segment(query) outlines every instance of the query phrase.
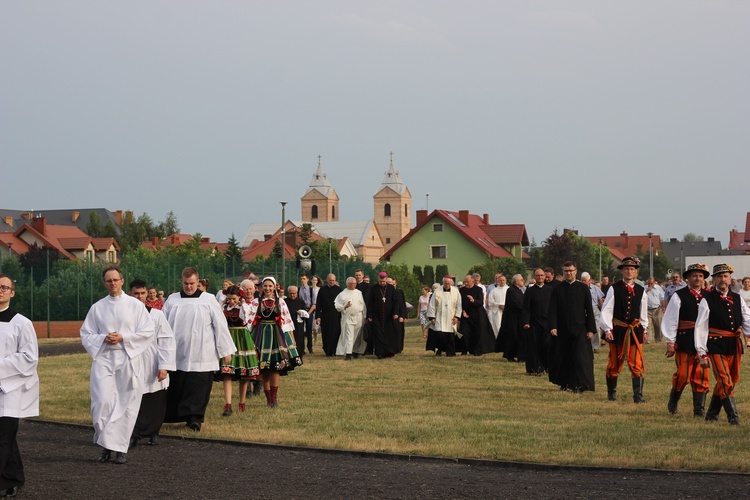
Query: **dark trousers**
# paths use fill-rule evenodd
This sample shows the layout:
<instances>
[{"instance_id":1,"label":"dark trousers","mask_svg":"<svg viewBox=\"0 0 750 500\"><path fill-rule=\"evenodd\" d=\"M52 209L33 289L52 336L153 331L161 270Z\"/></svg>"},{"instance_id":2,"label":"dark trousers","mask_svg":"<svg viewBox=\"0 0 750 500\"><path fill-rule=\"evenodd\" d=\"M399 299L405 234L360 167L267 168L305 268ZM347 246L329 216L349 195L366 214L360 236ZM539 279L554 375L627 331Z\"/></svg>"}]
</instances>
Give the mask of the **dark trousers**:
<instances>
[{"instance_id":1,"label":"dark trousers","mask_svg":"<svg viewBox=\"0 0 750 500\"><path fill-rule=\"evenodd\" d=\"M203 423L206 409L209 402L213 381L213 372L194 372L176 371L170 373L170 385L167 391L167 408L164 422L185 422L189 424L193 422Z\"/></svg>"},{"instance_id":2,"label":"dark trousers","mask_svg":"<svg viewBox=\"0 0 750 500\"><path fill-rule=\"evenodd\" d=\"M164 420L167 406L167 389L156 391L156 392L144 394L142 398L139 412L133 432L132 437L137 438L149 438L159 434L160 429Z\"/></svg>"},{"instance_id":3,"label":"dark trousers","mask_svg":"<svg viewBox=\"0 0 750 500\"><path fill-rule=\"evenodd\" d=\"M5 490L18 486L22 486L25 482L23 466L19 449L17 443L17 435L19 423L19 419L11 417L0 417L0 490Z\"/></svg>"},{"instance_id":4,"label":"dark trousers","mask_svg":"<svg viewBox=\"0 0 750 500\"><path fill-rule=\"evenodd\" d=\"M307 321L306 320L301 323L295 322L294 324L295 328L294 335L295 343L299 355L302 356L305 354L305 349L306 325ZM311 348L308 342L308 352L311 352Z\"/></svg>"}]
</instances>

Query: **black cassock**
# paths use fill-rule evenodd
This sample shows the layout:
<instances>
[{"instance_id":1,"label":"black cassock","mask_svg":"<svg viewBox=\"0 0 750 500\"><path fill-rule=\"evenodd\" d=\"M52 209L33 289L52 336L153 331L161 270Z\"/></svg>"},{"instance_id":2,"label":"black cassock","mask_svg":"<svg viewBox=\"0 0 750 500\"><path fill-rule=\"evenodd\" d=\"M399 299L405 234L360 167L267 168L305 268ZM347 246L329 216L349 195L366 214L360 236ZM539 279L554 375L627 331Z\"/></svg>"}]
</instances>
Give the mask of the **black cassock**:
<instances>
[{"instance_id":1,"label":"black cassock","mask_svg":"<svg viewBox=\"0 0 750 500\"><path fill-rule=\"evenodd\" d=\"M462 340L465 347L464 352L468 352L474 355L480 355L494 351L495 337L491 330L484 305L484 294L481 287L475 285L471 287L462 287L459 291L462 301L462 310L467 313L468 319L462 316L459 327L459 332L463 335ZM474 300L469 300L470 295Z\"/></svg>"},{"instance_id":2,"label":"black cassock","mask_svg":"<svg viewBox=\"0 0 750 500\"><path fill-rule=\"evenodd\" d=\"M511 361L517 360L521 361L525 360L522 344L520 342L519 331L522 327L521 321L521 317L523 305L523 292L514 284L510 284L506 294L506 301L501 324L496 344L496 352L504 352L503 357Z\"/></svg>"},{"instance_id":3,"label":"black cassock","mask_svg":"<svg viewBox=\"0 0 750 500\"><path fill-rule=\"evenodd\" d=\"M392 317L399 313L398 298L395 287L388 284L383 287L376 285L370 288L367 306L367 318L370 329L371 343L373 347L374 354L380 357L390 357L397 353L399 338L398 320Z\"/></svg>"},{"instance_id":4,"label":"black cassock","mask_svg":"<svg viewBox=\"0 0 750 500\"><path fill-rule=\"evenodd\" d=\"M562 282L553 289L549 309L549 329L557 329L557 338L552 341L550 352L550 368L549 373L550 381L564 388L577 388L594 391L593 350L591 343L587 336L588 332L596 332L596 328L590 290L585 284L576 281L572 283Z\"/></svg>"},{"instance_id":5,"label":"black cassock","mask_svg":"<svg viewBox=\"0 0 750 500\"><path fill-rule=\"evenodd\" d=\"M288 309L295 328L294 337L298 352L302 356L304 355L305 339L305 334L306 320L304 319L299 323L298 311L303 310L307 310L303 299L298 296L294 299L286 298L284 299Z\"/></svg>"},{"instance_id":6,"label":"black cassock","mask_svg":"<svg viewBox=\"0 0 750 500\"><path fill-rule=\"evenodd\" d=\"M547 352L549 343L548 312L549 302L552 291L552 287L545 285L541 287L535 285L527 288L524 294L524 302L522 314L521 325L530 325L530 329L522 329L521 334L525 339L526 371L530 374L542 374L549 364Z\"/></svg>"},{"instance_id":7,"label":"black cassock","mask_svg":"<svg viewBox=\"0 0 750 500\"><path fill-rule=\"evenodd\" d=\"M320 326L324 352L327 356L331 356L335 355L336 350L341 331L341 314L335 308L334 302L337 296L341 293L342 289L336 285L332 286L325 285L319 289L316 304L316 311L317 317L321 319Z\"/></svg>"},{"instance_id":8,"label":"black cassock","mask_svg":"<svg viewBox=\"0 0 750 500\"><path fill-rule=\"evenodd\" d=\"M403 290L394 287L395 289L396 304L397 314L406 321L407 315L405 296ZM405 334L405 322L397 322L396 328L398 333L396 349L396 353L401 353L403 350Z\"/></svg>"}]
</instances>

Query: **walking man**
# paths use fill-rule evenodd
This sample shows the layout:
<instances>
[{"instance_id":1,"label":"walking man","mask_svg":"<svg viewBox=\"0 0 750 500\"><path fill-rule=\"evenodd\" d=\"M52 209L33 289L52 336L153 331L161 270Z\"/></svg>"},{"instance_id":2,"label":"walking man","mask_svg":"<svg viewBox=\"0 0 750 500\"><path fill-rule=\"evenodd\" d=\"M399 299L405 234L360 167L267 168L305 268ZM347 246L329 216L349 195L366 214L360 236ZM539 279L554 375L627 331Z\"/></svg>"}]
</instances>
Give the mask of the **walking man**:
<instances>
[{"instance_id":1,"label":"walking man","mask_svg":"<svg viewBox=\"0 0 750 500\"><path fill-rule=\"evenodd\" d=\"M119 268L112 266L104 270L103 277L108 296L95 303L89 311L80 330L82 344L93 360L90 373L91 415L94 428L94 442L102 447L99 461L110 461L112 451L116 453L114 464L125 464L130 441L138 414L145 382L144 368L139 357L152 345L155 332L154 325L143 303L123 292L123 275Z\"/></svg>"},{"instance_id":2,"label":"walking man","mask_svg":"<svg viewBox=\"0 0 750 500\"><path fill-rule=\"evenodd\" d=\"M15 283L6 274L0 274L0 339L2 339L2 349L0 353L0 497L15 497L25 482L24 468L17 442L17 436L20 418L39 416L39 379L37 373L38 355L37 336L31 321L10 308L11 299L15 296Z\"/></svg>"}]
</instances>

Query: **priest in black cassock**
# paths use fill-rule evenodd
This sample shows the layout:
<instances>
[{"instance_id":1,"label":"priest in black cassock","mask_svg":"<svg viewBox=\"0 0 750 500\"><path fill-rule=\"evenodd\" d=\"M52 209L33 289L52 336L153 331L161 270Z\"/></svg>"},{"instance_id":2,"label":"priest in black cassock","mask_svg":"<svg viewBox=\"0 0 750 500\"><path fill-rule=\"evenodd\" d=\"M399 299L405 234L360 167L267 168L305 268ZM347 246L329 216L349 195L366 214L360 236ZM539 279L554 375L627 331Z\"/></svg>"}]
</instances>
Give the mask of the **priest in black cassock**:
<instances>
[{"instance_id":1,"label":"priest in black cassock","mask_svg":"<svg viewBox=\"0 0 750 500\"><path fill-rule=\"evenodd\" d=\"M597 333L590 291L586 285L576 279L577 268L573 262L568 261L563 264L564 280L553 289L549 307L549 326L551 335L557 338L558 343L555 355L559 370L554 379L551 372L550 380L564 389L571 389L575 393L595 390L593 365L594 355L590 339Z\"/></svg>"},{"instance_id":2,"label":"priest in black cassock","mask_svg":"<svg viewBox=\"0 0 750 500\"><path fill-rule=\"evenodd\" d=\"M467 275L464 280L464 285L459 291L462 300L461 305L462 310L459 331L463 336L464 343L468 352L477 356L494 351L495 337L490 328L484 304L484 291L475 283L472 275Z\"/></svg>"},{"instance_id":3,"label":"priest in black cassock","mask_svg":"<svg viewBox=\"0 0 750 500\"><path fill-rule=\"evenodd\" d=\"M496 352L503 352L503 357L512 362L516 361L520 362L525 360L525 358L519 336L519 330L521 330L521 317L523 306L523 293L521 289L524 285L524 278L519 274L513 275L513 277L506 293L506 301L501 324L495 348Z\"/></svg>"},{"instance_id":4,"label":"priest in black cassock","mask_svg":"<svg viewBox=\"0 0 750 500\"><path fill-rule=\"evenodd\" d=\"M549 343L548 312L549 302L553 288L545 283L545 272L541 268L534 271L534 285L527 288L524 294L524 302L521 323L523 327L521 335L525 337L526 353L526 373L530 375L542 375L548 365L547 347Z\"/></svg>"},{"instance_id":5,"label":"priest in black cassock","mask_svg":"<svg viewBox=\"0 0 750 500\"><path fill-rule=\"evenodd\" d=\"M366 320L370 328L371 342L374 352L378 359L394 356L397 352L399 332L397 328L399 317L396 290L392 285L387 284L387 276L386 272L380 272L378 284L370 288L366 309L367 313Z\"/></svg>"},{"instance_id":6,"label":"priest in black cassock","mask_svg":"<svg viewBox=\"0 0 750 500\"><path fill-rule=\"evenodd\" d=\"M335 354L341 331L341 315L335 308L335 298L342 292L342 288L336 283L336 276L333 274L328 274L326 281L326 285L319 288L316 304L316 309L317 321L320 326L324 353L331 358Z\"/></svg>"}]
</instances>

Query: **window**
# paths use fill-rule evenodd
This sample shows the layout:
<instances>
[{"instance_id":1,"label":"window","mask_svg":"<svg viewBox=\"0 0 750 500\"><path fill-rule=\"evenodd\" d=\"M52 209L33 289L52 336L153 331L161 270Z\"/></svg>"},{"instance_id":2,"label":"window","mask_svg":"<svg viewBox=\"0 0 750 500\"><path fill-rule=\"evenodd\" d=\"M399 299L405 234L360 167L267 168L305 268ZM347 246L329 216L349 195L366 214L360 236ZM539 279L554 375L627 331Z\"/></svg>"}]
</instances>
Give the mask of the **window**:
<instances>
[{"instance_id":1,"label":"window","mask_svg":"<svg viewBox=\"0 0 750 500\"><path fill-rule=\"evenodd\" d=\"M404 216L407 217L409 216L408 205L409 204L405 204L404 207Z\"/></svg>"},{"instance_id":2,"label":"window","mask_svg":"<svg viewBox=\"0 0 750 500\"><path fill-rule=\"evenodd\" d=\"M332 220L335 220L336 216L336 213L335 206L332 206L331 209L331 216Z\"/></svg>"},{"instance_id":3,"label":"window","mask_svg":"<svg viewBox=\"0 0 750 500\"><path fill-rule=\"evenodd\" d=\"M391 239L390 237L386 237L386 244L390 244L391 243Z\"/></svg>"},{"instance_id":4,"label":"window","mask_svg":"<svg viewBox=\"0 0 750 500\"><path fill-rule=\"evenodd\" d=\"M311 208L311 218L313 219L317 219L318 217L318 209L317 205L313 205Z\"/></svg>"},{"instance_id":5,"label":"window","mask_svg":"<svg viewBox=\"0 0 750 500\"><path fill-rule=\"evenodd\" d=\"M443 224L441 223L435 223L437 224L433 224L433 231L436 232L442 232L443 230Z\"/></svg>"},{"instance_id":6,"label":"window","mask_svg":"<svg viewBox=\"0 0 750 500\"><path fill-rule=\"evenodd\" d=\"M432 246L430 247L431 253L431 258L436 259L443 259L447 258L447 251L446 246L442 245L443 246Z\"/></svg>"},{"instance_id":7,"label":"window","mask_svg":"<svg viewBox=\"0 0 750 500\"><path fill-rule=\"evenodd\" d=\"M390 217L391 215L391 205L387 203L384 206L384 216L386 217Z\"/></svg>"}]
</instances>

